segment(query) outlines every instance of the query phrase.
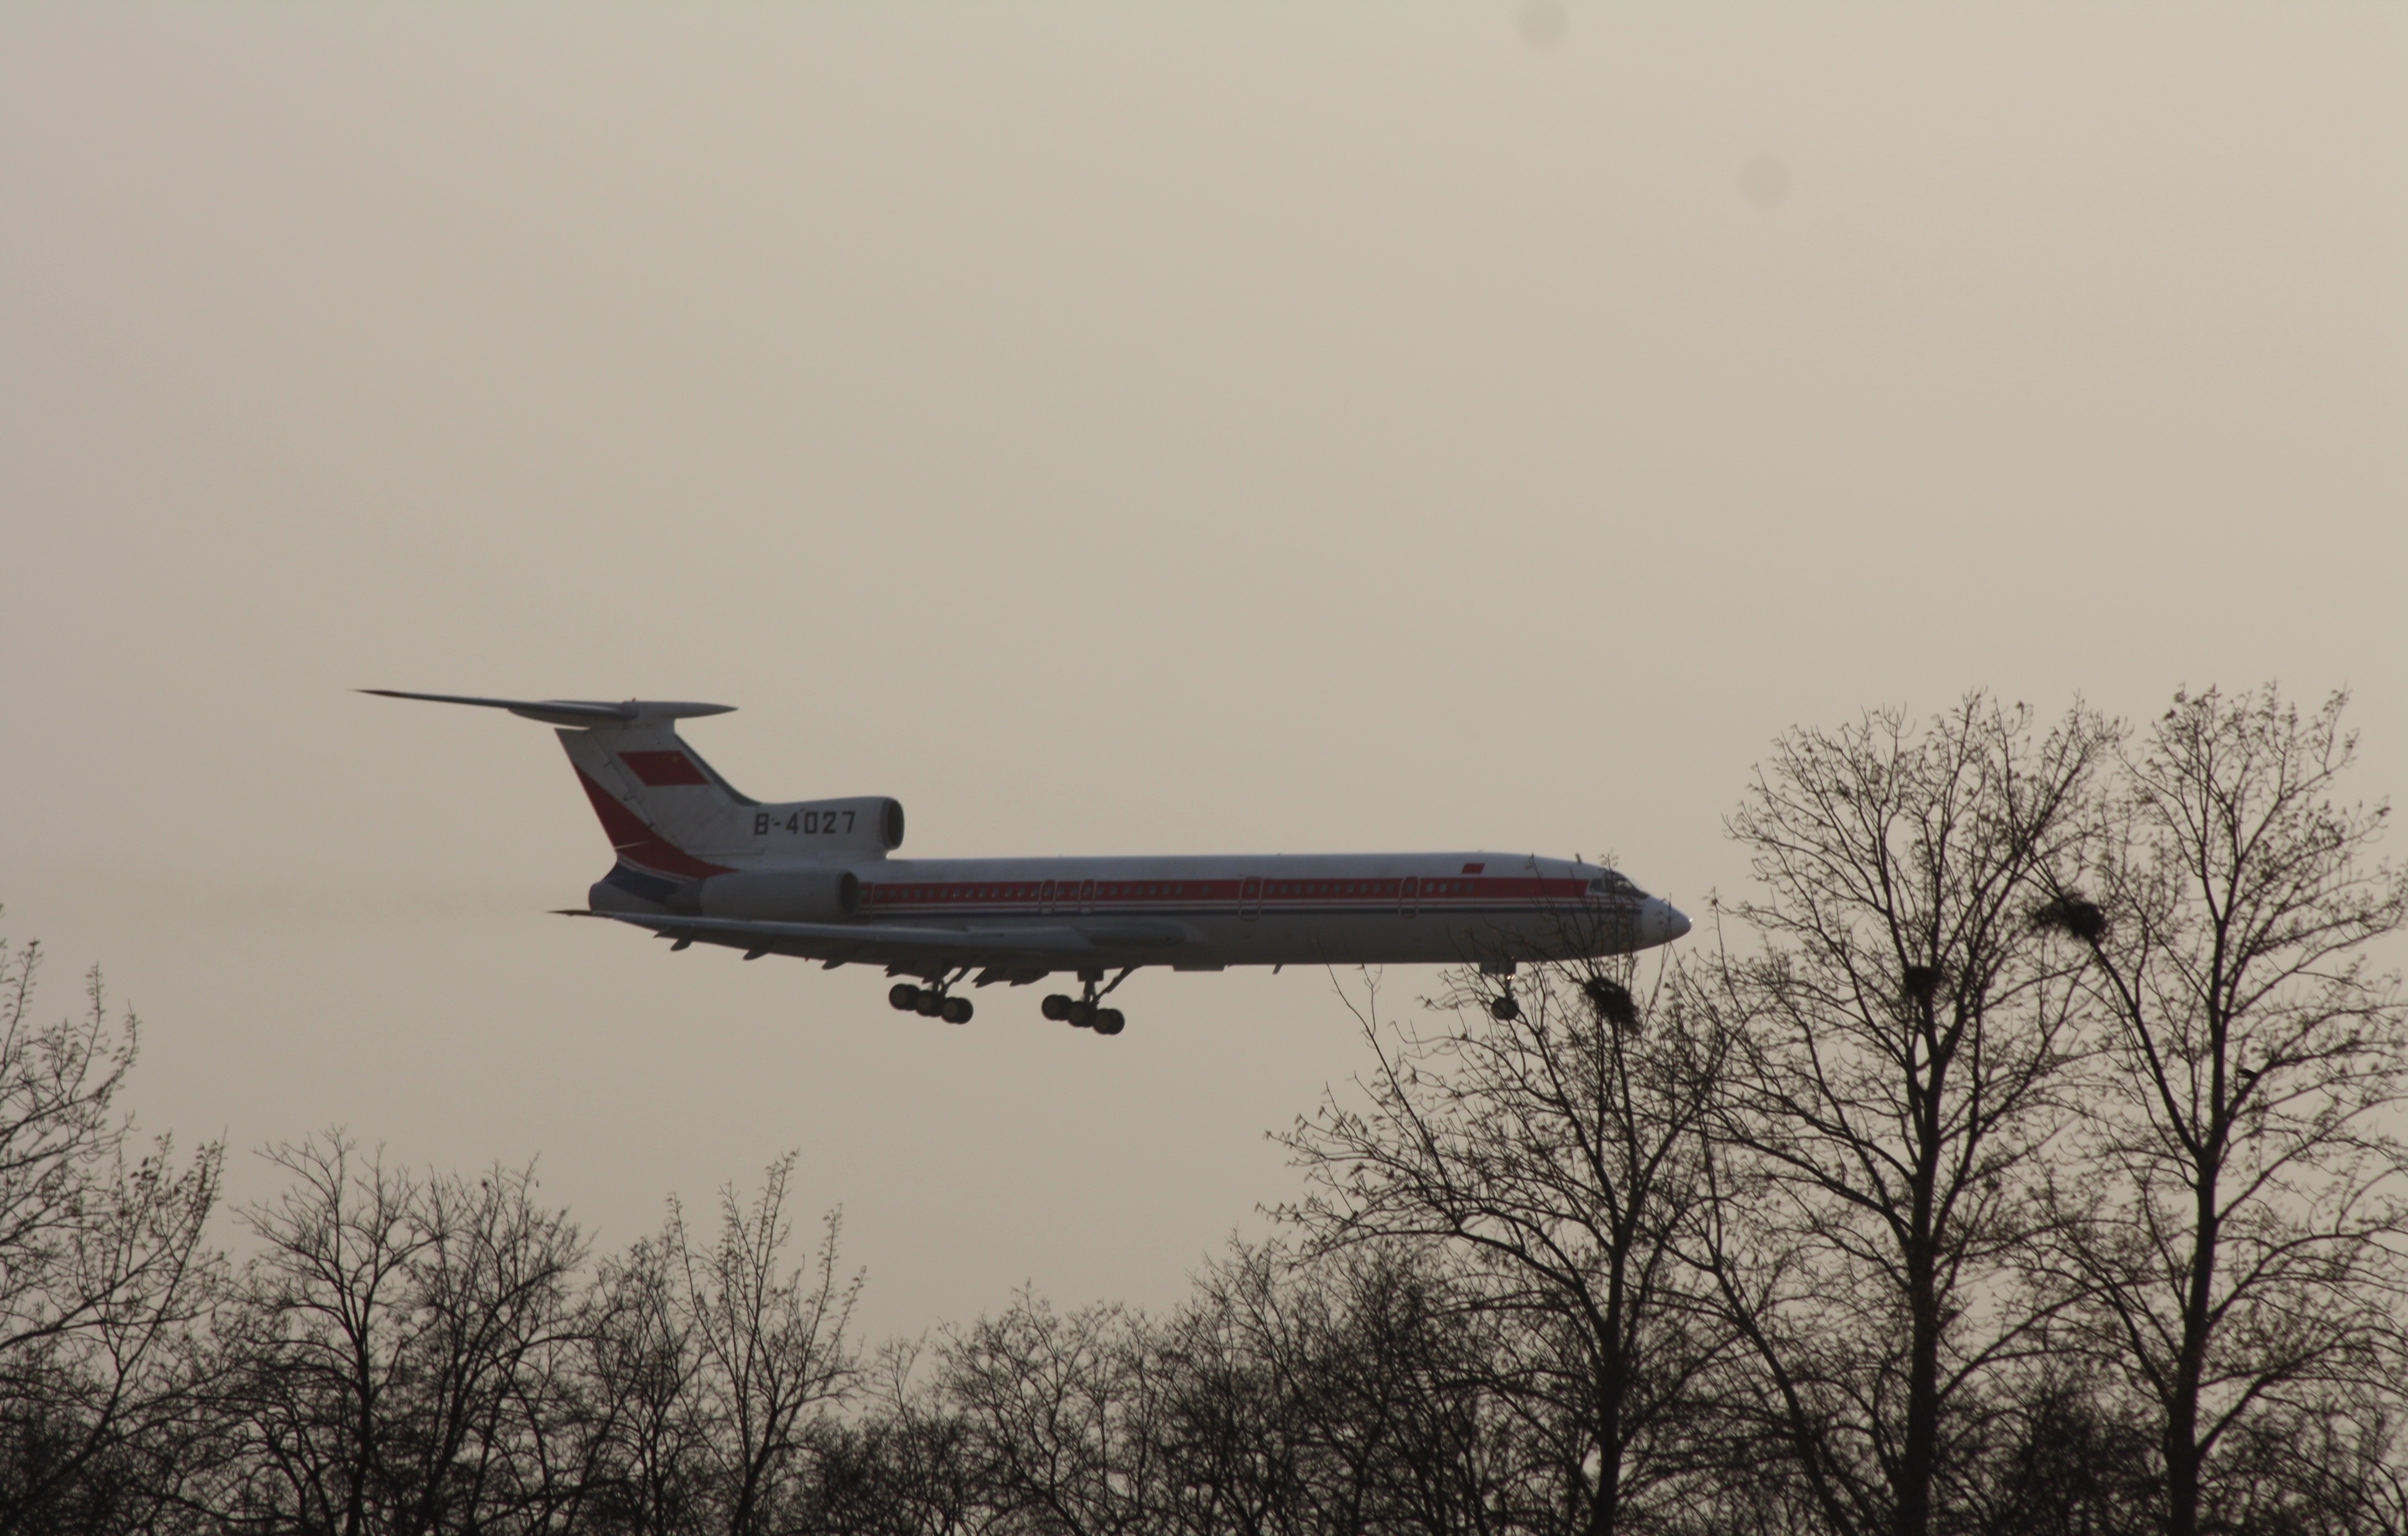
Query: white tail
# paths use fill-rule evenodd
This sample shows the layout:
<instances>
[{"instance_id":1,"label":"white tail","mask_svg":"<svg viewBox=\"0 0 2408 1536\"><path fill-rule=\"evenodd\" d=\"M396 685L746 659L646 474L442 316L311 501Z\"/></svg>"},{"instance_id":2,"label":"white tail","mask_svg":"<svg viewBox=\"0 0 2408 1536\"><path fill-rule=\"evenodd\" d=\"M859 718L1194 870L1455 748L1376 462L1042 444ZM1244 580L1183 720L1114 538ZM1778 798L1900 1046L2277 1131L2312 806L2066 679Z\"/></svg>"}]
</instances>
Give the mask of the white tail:
<instances>
[{"instance_id":1,"label":"white tail","mask_svg":"<svg viewBox=\"0 0 2408 1536\"><path fill-rule=\"evenodd\" d=\"M688 907L700 882L752 866L805 860L881 858L903 840L903 808L892 799L877 797L764 804L738 793L678 735L674 721L731 711L729 705L665 701L524 701L371 689L362 691L386 696L495 708L559 726L556 733L618 857L618 865L593 891L594 906L619 910L618 892L657 908Z\"/></svg>"}]
</instances>

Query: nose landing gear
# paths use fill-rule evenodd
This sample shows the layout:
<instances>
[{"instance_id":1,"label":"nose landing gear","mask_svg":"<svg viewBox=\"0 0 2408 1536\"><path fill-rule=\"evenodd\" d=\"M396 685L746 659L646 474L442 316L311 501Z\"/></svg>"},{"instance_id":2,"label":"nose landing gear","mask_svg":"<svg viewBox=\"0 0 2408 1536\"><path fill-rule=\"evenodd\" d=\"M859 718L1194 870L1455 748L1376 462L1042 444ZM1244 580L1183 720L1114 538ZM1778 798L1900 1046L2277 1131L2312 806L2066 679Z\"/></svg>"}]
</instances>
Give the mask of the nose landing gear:
<instances>
[{"instance_id":1,"label":"nose landing gear","mask_svg":"<svg viewBox=\"0 0 2408 1536\"><path fill-rule=\"evenodd\" d=\"M1498 995L1489 1002L1491 1016L1500 1022L1509 1022L1520 1017L1521 1008L1513 990L1512 979L1517 969L1514 961L1484 961L1480 968L1483 975L1502 978L1502 985Z\"/></svg>"},{"instance_id":2,"label":"nose landing gear","mask_svg":"<svg viewBox=\"0 0 2408 1536\"><path fill-rule=\"evenodd\" d=\"M970 998L950 996L946 989L948 983L941 982L935 986L924 987L901 982L891 988L888 997L890 1005L896 1010L941 1019L950 1024L965 1025L973 1017L974 1008Z\"/></svg>"},{"instance_id":3,"label":"nose landing gear","mask_svg":"<svg viewBox=\"0 0 2408 1536\"><path fill-rule=\"evenodd\" d=\"M1047 995L1039 1009L1045 1018L1090 1029L1102 1036L1118 1035L1125 1026L1125 1016L1120 1010L1100 1005L1100 998L1122 983L1136 968L1125 968L1109 984L1098 987L1103 972L1097 969L1079 972L1083 987L1082 996L1075 999L1063 994Z\"/></svg>"}]
</instances>

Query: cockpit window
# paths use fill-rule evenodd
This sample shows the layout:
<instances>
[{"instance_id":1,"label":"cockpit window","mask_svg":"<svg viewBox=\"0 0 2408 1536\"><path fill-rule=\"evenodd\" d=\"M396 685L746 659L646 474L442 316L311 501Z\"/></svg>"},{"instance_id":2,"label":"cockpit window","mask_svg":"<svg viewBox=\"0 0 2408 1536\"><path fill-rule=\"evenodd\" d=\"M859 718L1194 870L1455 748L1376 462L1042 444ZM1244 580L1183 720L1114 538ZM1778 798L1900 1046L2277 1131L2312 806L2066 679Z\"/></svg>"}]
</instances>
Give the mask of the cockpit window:
<instances>
[{"instance_id":1,"label":"cockpit window","mask_svg":"<svg viewBox=\"0 0 2408 1536\"><path fill-rule=\"evenodd\" d=\"M1644 895L1634 883L1616 871L1609 870L1589 882L1588 892L1593 895L1623 897L1639 897Z\"/></svg>"}]
</instances>

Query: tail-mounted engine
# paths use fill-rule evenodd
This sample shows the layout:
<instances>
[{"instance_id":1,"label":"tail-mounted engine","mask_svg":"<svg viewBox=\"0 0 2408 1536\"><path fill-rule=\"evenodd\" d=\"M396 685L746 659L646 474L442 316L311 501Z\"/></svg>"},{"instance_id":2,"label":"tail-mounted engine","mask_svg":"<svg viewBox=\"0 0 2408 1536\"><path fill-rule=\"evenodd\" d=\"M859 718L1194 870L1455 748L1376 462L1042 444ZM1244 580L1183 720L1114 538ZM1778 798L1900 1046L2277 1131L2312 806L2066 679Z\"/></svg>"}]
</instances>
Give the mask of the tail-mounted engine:
<instances>
[{"instance_id":1,"label":"tail-mounted engine","mask_svg":"<svg viewBox=\"0 0 2408 1536\"><path fill-rule=\"evenodd\" d=\"M779 922L823 923L846 921L858 914L861 905L861 881L851 869L805 868L743 871L714 876L701 883L698 895L701 914L710 917Z\"/></svg>"},{"instance_id":2,"label":"tail-mounted engine","mask_svg":"<svg viewBox=\"0 0 2408 1536\"><path fill-rule=\"evenodd\" d=\"M743 811L751 836L749 852L776 857L805 856L881 857L901 845L904 834L904 811L899 802L882 796L755 805Z\"/></svg>"}]
</instances>

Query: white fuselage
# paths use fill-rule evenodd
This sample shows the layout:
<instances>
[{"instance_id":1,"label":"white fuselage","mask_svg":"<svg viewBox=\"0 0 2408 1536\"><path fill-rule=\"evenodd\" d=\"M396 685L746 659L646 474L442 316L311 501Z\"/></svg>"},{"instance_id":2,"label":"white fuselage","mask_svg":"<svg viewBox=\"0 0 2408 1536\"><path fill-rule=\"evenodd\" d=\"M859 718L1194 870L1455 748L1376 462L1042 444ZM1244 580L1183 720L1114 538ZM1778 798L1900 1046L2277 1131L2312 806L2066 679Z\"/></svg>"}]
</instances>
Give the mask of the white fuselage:
<instances>
[{"instance_id":1,"label":"white fuselage","mask_svg":"<svg viewBox=\"0 0 2408 1536\"><path fill-rule=\"evenodd\" d=\"M1438 854L982 859L881 859L853 866L861 882L859 926L869 931L883 924L999 930L1067 925L1087 932L1100 961L1150 963L1194 969L1299 963L1373 964L1560 959L1625 952L1678 937L1687 921L1607 869L1576 861L1474 852Z\"/></svg>"}]
</instances>

